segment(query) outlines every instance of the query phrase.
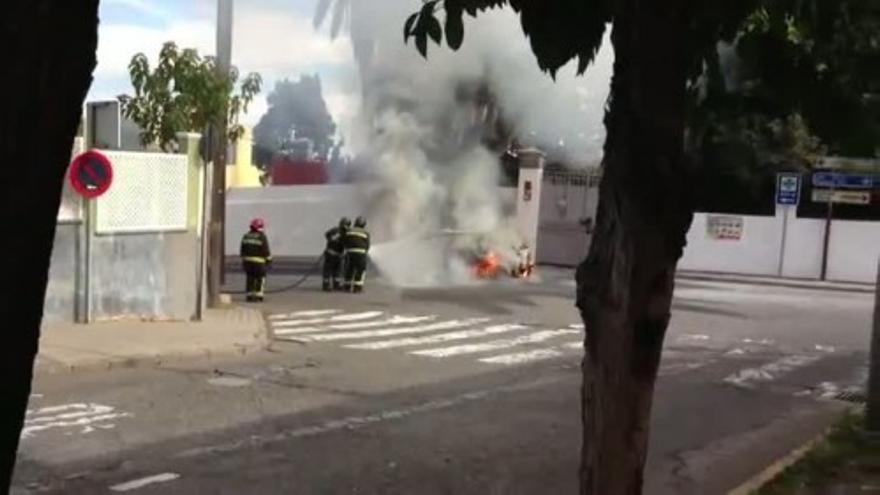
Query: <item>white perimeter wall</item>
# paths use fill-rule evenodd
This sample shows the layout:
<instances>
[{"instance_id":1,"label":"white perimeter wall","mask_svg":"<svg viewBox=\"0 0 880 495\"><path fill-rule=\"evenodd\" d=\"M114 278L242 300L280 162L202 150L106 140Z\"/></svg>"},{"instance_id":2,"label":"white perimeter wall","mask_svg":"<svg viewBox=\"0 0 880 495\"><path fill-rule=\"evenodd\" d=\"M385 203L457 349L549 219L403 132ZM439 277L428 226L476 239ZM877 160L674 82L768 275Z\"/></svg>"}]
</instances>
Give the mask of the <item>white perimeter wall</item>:
<instances>
[{"instance_id":1,"label":"white perimeter wall","mask_svg":"<svg viewBox=\"0 0 880 495\"><path fill-rule=\"evenodd\" d=\"M679 269L794 278L817 279L821 277L822 258L825 230L825 220L797 218L794 208L784 210L780 208L775 216L719 215L740 217L744 220L741 240L718 240L710 237L706 228L707 219L711 214L697 213L687 237L688 241ZM880 257L880 222L836 220L832 222L829 246L827 280L870 283L876 281L878 257ZM783 229L786 233L783 247Z\"/></svg>"},{"instance_id":2,"label":"white perimeter wall","mask_svg":"<svg viewBox=\"0 0 880 495\"><path fill-rule=\"evenodd\" d=\"M828 279L839 281L876 282L877 278L878 262L880 255L880 222L856 221L836 221L832 223L829 242Z\"/></svg>"},{"instance_id":3,"label":"white perimeter wall","mask_svg":"<svg viewBox=\"0 0 880 495\"><path fill-rule=\"evenodd\" d=\"M270 246L275 257L309 257L322 255L325 246L324 233L333 226L337 225L340 218L346 216L352 219L359 215L366 215L368 222L376 222L370 215L371 198L376 196L377 186L368 184L341 184L337 185L293 186L276 186L256 188L232 188L227 193L225 248L227 256L238 256L241 237L248 229L250 221L257 216L265 220ZM498 193L503 205L503 213L513 215L515 211L516 188L500 188ZM374 242L383 241L374 237Z\"/></svg>"}]
</instances>

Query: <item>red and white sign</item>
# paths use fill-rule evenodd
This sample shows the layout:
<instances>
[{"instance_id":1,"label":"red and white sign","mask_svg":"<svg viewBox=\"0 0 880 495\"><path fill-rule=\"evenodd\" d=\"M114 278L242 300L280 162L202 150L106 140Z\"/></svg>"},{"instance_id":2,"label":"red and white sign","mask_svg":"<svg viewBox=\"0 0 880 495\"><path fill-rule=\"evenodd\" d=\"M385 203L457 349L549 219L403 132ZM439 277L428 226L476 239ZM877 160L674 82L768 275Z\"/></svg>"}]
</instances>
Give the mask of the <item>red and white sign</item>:
<instances>
[{"instance_id":1,"label":"red and white sign","mask_svg":"<svg viewBox=\"0 0 880 495\"><path fill-rule=\"evenodd\" d=\"M103 154L94 150L89 150L77 156L70 166L69 176L72 187L82 196L89 199L99 197L109 189L113 180L113 167L109 159Z\"/></svg>"}]
</instances>

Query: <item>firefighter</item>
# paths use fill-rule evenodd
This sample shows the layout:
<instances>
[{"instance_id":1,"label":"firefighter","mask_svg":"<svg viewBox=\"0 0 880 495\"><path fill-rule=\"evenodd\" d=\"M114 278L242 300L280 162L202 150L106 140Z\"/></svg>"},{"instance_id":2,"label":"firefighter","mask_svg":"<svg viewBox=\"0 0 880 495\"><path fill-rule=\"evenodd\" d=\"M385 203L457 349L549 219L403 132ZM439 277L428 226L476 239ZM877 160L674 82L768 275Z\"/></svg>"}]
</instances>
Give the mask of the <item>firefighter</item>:
<instances>
[{"instance_id":1,"label":"firefighter","mask_svg":"<svg viewBox=\"0 0 880 495\"><path fill-rule=\"evenodd\" d=\"M345 266L345 289L351 292L360 293L364 290L365 275L367 264L367 257L370 246L370 237L369 233L366 229L366 220L360 216L355 220L354 227L347 230L344 237Z\"/></svg>"},{"instance_id":2,"label":"firefighter","mask_svg":"<svg viewBox=\"0 0 880 495\"><path fill-rule=\"evenodd\" d=\"M244 235L241 242L240 255L246 276L246 293L248 302L262 302L264 298L266 274L272 260L268 240L264 232L265 223L261 218L252 219L249 232Z\"/></svg>"},{"instance_id":3,"label":"firefighter","mask_svg":"<svg viewBox=\"0 0 880 495\"><path fill-rule=\"evenodd\" d=\"M343 241L345 233L351 226L351 222L347 217L343 217L340 221L338 225L325 232L326 244L324 255L323 272L323 291L341 290L342 263L344 247Z\"/></svg>"}]
</instances>

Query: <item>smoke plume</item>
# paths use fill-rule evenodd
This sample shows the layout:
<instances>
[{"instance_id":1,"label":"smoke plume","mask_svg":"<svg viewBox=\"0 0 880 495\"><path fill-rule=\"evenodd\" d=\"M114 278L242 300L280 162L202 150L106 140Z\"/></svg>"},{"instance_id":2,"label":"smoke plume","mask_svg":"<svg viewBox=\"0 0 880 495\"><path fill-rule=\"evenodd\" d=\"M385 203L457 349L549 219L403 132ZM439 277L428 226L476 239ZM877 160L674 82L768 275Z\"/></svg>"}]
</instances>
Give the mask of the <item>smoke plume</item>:
<instances>
[{"instance_id":1,"label":"smoke plume","mask_svg":"<svg viewBox=\"0 0 880 495\"><path fill-rule=\"evenodd\" d=\"M575 78L573 65L561 69L555 82L539 70L514 13L507 9L491 11L466 22L465 45L457 52L431 44L427 60L420 57L413 46L403 44L402 29L405 19L421 5L413 0L349 0L350 35L360 74L362 107L349 144L368 166L367 179L381 184L367 211L378 244L371 256L382 272L400 285L429 285L468 282L470 255L489 249L512 263L519 243L509 212L513 196L499 188L499 156L486 148L482 139L495 123L496 110L522 144L539 146L552 157L576 166L597 163L600 157L604 133L602 120L613 56L606 44L585 77Z\"/></svg>"}]
</instances>

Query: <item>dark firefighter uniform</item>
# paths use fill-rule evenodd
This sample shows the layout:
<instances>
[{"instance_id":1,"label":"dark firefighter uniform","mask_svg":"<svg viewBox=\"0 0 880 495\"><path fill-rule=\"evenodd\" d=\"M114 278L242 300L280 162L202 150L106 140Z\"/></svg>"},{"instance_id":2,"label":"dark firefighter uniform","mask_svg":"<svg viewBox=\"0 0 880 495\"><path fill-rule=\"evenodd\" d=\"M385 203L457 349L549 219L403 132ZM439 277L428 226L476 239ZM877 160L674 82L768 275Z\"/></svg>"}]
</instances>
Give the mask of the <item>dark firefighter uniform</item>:
<instances>
[{"instance_id":1,"label":"dark firefighter uniform","mask_svg":"<svg viewBox=\"0 0 880 495\"><path fill-rule=\"evenodd\" d=\"M360 217L356 221L354 226L346 231L344 238L344 248L346 259L345 283L346 289L352 292L362 292L364 288L365 276L367 265L367 257L370 246L370 237L369 233L366 229L366 220Z\"/></svg>"},{"instance_id":2,"label":"dark firefighter uniform","mask_svg":"<svg viewBox=\"0 0 880 495\"><path fill-rule=\"evenodd\" d=\"M240 254L246 277L246 286L247 300L253 302L263 301L265 292L265 282L268 267L272 260L268 240L263 231L263 222L256 220L251 225L251 230L243 236L240 249Z\"/></svg>"},{"instance_id":3,"label":"dark firefighter uniform","mask_svg":"<svg viewBox=\"0 0 880 495\"><path fill-rule=\"evenodd\" d=\"M323 291L341 290L342 265L344 250L344 236L347 229L350 228L351 223L346 217L340 220L339 225L332 228L325 233L326 245L324 254L323 273Z\"/></svg>"}]
</instances>

